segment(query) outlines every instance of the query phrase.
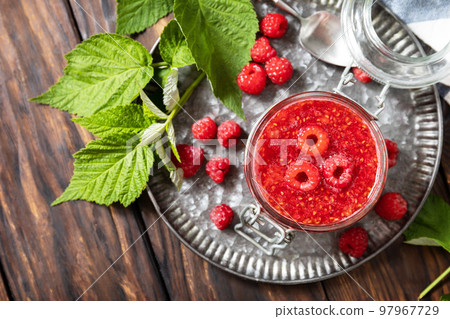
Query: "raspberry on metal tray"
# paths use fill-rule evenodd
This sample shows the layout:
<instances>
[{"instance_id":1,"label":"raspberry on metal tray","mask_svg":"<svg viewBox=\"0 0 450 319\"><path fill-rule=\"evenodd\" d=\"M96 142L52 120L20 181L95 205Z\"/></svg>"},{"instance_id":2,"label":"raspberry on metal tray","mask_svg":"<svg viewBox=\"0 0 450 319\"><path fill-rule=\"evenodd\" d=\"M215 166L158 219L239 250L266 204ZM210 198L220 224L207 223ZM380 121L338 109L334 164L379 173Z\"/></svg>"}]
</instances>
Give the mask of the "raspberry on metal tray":
<instances>
[{"instance_id":1,"label":"raspberry on metal tray","mask_svg":"<svg viewBox=\"0 0 450 319\"><path fill-rule=\"evenodd\" d=\"M265 36L273 38L281 38L286 32L288 26L288 22L286 18L282 14L276 13L268 13L260 22L260 30Z\"/></svg>"},{"instance_id":2,"label":"raspberry on metal tray","mask_svg":"<svg viewBox=\"0 0 450 319\"><path fill-rule=\"evenodd\" d=\"M233 146L237 144L237 139L240 137L241 133L241 129L239 125L234 121L233 120L229 120L224 122L218 127L218 132L217 136L220 144L225 147L227 148Z\"/></svg>"},{"instance_id":3,"label":"raspberry on metal tray","mask_svg":"<svg viewBox=\"0 0 450 319\"><path fill-rule=\"evenodd\" d=\"M219 230L223 230L229 226L232 222L234 217L234 213L232 209L227 205L226 204L222 204L213 208L210 214L210 218L215 225Z\"/></svg>"},{"instance_id":4,"label":"raspberry on metal tray","mask_svg":"<svg viewBox=\"0 0 450 319\"><path fill-rule=\"evenodd\" d=\"M290 80L293 74L293 69L292 65L290 61L283 57L274 57L267 61L265 65L265 69L269 78L273 83L278 84L283 84L289 80Z\"/></svg>"},{"instance_id":5,"label":"raspberry on metal tray","mask_svg":"<svg viewBox=\"0 0 450 319\"><path fill-rule=\"evenodd\" d=\"M358 226L349 229L340 236L339 243L339 247L341 251L353 257L358 258L362 256L366 250L368 246L368 236L367 231L363 228Z\"/></svg>"},{"instance_id":6,"label":"raspberry on metal tray","mask_svg":"<svg viewBox=\"0 0 450 319\"><path fill-rule=\"evenodd\" d=\"M206 172L211 178L214 182L218 183L222 183L224 180L229 171L230 167L230 162L228 158L216 157L214 157L210 159L206 165Z\"/></svg>"}]
</instances>

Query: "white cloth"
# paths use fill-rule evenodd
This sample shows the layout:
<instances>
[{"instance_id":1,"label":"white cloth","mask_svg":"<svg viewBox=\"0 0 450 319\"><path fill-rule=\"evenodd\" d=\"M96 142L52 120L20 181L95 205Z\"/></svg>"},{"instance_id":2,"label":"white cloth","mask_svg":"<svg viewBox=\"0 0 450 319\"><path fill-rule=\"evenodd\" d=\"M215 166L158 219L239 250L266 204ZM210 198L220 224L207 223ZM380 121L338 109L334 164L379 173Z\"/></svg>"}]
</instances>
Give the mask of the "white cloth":
<instances>
[{"instance_id":1,"label":"white cloth","mask_svg":"<svg viewBox=\"0 0 450 319\"><path fill-rule=\"evenodd\" d=\"M438 51L445 47L450 41L450 0L382 0L386 6L392 10L415 34L421 40L435 50ZM440 82L443 84L438 86L441 95L450 105L450 76Z\"/></svg>"}]
</instances>

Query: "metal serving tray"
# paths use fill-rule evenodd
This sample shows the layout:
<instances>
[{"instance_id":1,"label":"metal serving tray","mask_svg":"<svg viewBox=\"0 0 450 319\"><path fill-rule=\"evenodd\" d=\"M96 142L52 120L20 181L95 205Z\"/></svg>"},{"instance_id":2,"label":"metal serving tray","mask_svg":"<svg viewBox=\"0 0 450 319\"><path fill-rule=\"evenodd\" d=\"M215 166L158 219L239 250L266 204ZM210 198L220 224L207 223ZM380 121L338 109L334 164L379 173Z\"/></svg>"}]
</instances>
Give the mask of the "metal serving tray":
<instances>
[{"instance_id":1,"label":"metal serving tray","mask_svg":"<svg viewBox=\"0 0 450 319\"><path fill-rule=\"evenodd\" d=\"M354 269L375 256L397 239L412 221L422 206L433 184L438 168L442 145L442 117L440 103L435 86L409 90L391 89L386 100L386 108L379 118L379 124L385 137L397 141L400 152L397 165L389 171L385 191L401 193L409 203L408 215L398 221L385 221L371 211L360 223L368 232L370 237L368 250L362 258L353 258L341 252L338 247L338 239L341 232L321 233L296 233L292 243L272 256L267 255L235 233L233 226L240 221L236 215L232 226L224 231L217 230L208 217L213 206L223 203L230 205L236 213L255 200L251 196L246 183L242 163L244 148L243 143L236 148L236 155L241 164L232 167L224 184L215 184L206 174L203 166L196 176L185 180L180 193L162 174L153 176L148 186L148 192L158 213L166 224L187 247L209 262L231 273L256 281L284 284L308 283L333 277ZM291 80L283 85L268 84L264 92L258 96L243 95L243 107L248 121L243 121L221 104L212 94L209 83L204 80L184 107L189 114L181 111L174 121L178 139L176 143L194 143L190 128L194 120L209 116L219 123L231 119L235 120L242 126L244 140L261 113L280 100L299 92L317 90L332 90L337 84L343 69L318 61L302 49L298 41L300 25L294 18L286 15L290 25L286 34L282 39L272 39L271 43L278 53L291 61L295 71ZM418 42L405 27L381 6L376 4L373 9L375 27L385 36L382 40L402 54L421 55L423 51ZM287 1L306 16L318 10L339 11L342 1L325 0L297 1ZM344 90L362 105L373 104L372 98L382 89L380 84L373 82L365 85L360 83ZM255 3L257 13L261 17L270 12L280 12L268 1ZM203 146L207 158L227 151L223 147ZM183 71L184 77L180 82L183 87L189 84L191 73Z\"/></svg>"}]
</instances>

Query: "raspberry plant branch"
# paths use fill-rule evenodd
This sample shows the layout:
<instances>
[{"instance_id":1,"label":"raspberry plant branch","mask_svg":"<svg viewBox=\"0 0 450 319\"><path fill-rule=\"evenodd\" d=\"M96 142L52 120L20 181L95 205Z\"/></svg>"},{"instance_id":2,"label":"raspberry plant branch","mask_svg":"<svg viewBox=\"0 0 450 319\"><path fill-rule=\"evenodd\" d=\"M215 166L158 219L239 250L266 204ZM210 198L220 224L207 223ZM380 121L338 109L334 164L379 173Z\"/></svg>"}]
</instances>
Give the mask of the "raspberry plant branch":
<instances>
[{"instance_id":1,"label":"raspberry plant branch","mask_svg":"<svg viewBox=\"0 0 450 319\"><path fill-rule=\"evenodd\" d=\"M74 173L69 185L63 193L52 205L74 200L85 200L105 205L120 202L126 207L139 196L145 187L152 169L157 160L166 166L173 183L180 189L183 181L183 171L176 168L164 146L167 141L174 156L180 161L176 145L175 127L172 120L179 112L202 80L207 77L213 93L226 106L244 118L241 102L241 93L236 83L237 74L250 59L250 50L258 29L258 22L251 0L120 0L117 7L117 33L128 34L139 32L152 25L172 11L175 17L163 30L158 47L162 61L154 62L152 54L139 42L131 38L111 33L97 34L83 41L66 55L67 63L63 77L45 93L30 100L57 108L78 116L74 121L86 128L97 137L74 155ZM192 64L202 72L180 97L178 89L178 69ZM158 106L143 92L152 79L163 90L150 91ZM136 99L140 96L143 103Z\"/></svg>"},{"instance_id":2,"label":"raspberry plant branch","mask_svg":"<svg viewBox=\"0 0 450 319\"><path fill-rule=\"evenodd\" d=\"M183 105L185 104L192 94L197 86L198 86L205 77L206 75L203 71L196 79L186 90L182 96L172 112L170 114L168 119L172 119L181 110Z\"/></svg>"},{"instance_id":3,"label":"raspberry plant branch","mask_svg":"<svg viewBox=\"0 0 450 319\"><path fill-rule=\"evenodd\" d=\"M178 102L176 103L174 108L167 117L164 123L154 123L142 132L141 141L137 146L149 145L153 143L160 138L166 128L166 131L170 124L171 125L173 119L178 113L182 108L194 91L197 86L201 83L205 76L203 71L186 90ZM174 143L171 143L174 149L174 153L178 156ZM169 139L171 138L169 135Z\"/></svg>"},{"instance_id":4,"label":"raspberry plant branch","mask_svg":"<svg viewBox=\"0 0 450 319\"><path fill-rule=\"evenodd\" d=\"M450 267L449 267L439 276L428 286L421 292L418 298L419 301L421 299L426 295L441 281L449 274L450 274Z\"/></svg>"}]
</instances>

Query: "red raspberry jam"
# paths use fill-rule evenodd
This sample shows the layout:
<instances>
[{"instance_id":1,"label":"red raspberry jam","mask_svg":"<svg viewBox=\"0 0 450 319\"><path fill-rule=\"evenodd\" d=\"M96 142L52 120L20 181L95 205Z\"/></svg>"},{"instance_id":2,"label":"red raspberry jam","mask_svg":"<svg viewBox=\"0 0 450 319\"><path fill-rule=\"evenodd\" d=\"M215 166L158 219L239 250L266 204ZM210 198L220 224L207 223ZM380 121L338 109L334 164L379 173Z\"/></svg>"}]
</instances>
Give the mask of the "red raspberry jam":
<instances>
[{"instance_id":1,"label":"red raspberry jam","mask_svg":"<svg viewBox=\"0 0 450 319\"><path fill-rule=\"evenodd\" d=\"M258 156L253 156L253 173L261 194L269 205L278 213L296 223L312 225L330 225L346 219L366 205L376 182L379 159L377 142L369 126L369 121L344 104L336 100L324 98L316 98L292 102L285 106L268 118L259 136L256 151Z\"/></svg>"}]
</instances>

